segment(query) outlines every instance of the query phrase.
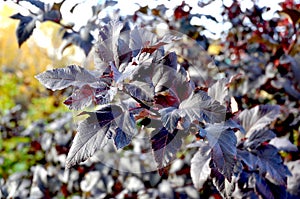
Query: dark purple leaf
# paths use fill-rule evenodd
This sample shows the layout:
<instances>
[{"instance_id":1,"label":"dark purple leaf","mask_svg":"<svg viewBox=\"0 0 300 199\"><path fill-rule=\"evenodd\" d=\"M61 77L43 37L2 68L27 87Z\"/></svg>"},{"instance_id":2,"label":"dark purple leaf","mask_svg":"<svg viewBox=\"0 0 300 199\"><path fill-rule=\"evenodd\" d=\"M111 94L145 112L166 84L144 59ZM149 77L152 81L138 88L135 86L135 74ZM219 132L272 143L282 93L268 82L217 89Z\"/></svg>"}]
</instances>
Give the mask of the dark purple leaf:
<instances>
[{"instance_id":1,"label":"dark purple leaf","mask_svg":"<svg viewBox=\"0 0 300 199\"><path fill-rule=\"evenodd\" d=\"M257 131L263 128L267 125L271 123L273 121L279 116L280 112L280 106L276 105L259 105L249 110L245 110L240 113L238 117L238 118L241 122L242 125L246 131L247 132L246 137L248 137L255 131Z\"/></svg>"},{"instance_id":2,"label":"dark purple leaf","mask_svg":"<svg viewBox=\"0 0 300 199\"><path fill-rule=\"evenodd\" d=\"M269 143L274 146L280 151L293 152L297 152L298 150L297 146L296 146L293 144L291 142L288 138L288 137L283 136L285 137L276 137L271 140L270 141Z\"/></svg>"},{"instance_id":3,"label":"dark purple leaf","mask_svg":"<svg viewBox=\"0 0 300 199\"><path fill-rule=\"evenodd\" d=\"M264 129L260 129L262 130L254 131L244 143L244 144L245 147L249 147L251 149L257 148L259 146L263 143L269 141L273 138L276 137L275 133L273 131Z\"/></svg>"},{"instance_id":4,"label":"dark purple leaf","mask_svg":"<svg viewBox=\"0 0 300 199\"><path fill-rule=\"evenodd\" d=\"M81 110L86 107L90 106L92 104L97 105L101 105L109 103L112 99L114 95L114 94L105 83L99 82L98 84L94 84L95 88L88 85L85 85L81 87L74 90L71 96L68 97L64 102L64 104L68 106L70 110Z\"/></svg>"},{"instance_id":5,"label":"dark purple leaf","mask_svg":"<svg viewBox=\"0 0 300 199\"><path fill-rule=\"evenodd\" d=\"M35 19L32 17L28 16L24 16L18 13L10 17L14 19L19 19L20 21L16 31L19 47L32 35L33 31L36 26L36 19Z\"/></svg>"},{"instance_id":6,"label":"dark purple leaf","mask_svg":"<svg viewBox=\"0 0 300 199\"><path fill-rule=\"evenodd\" d=\"M73 65L71 65L65 68L60 68L46 71L35 76L45 87L54 91L59 90L72 86L80 87L86 84L91 84L96 82L97 81L94 75L93 76L90 72L79 66Z\"/></svg>"},{"instance_id":7,"label":"dark purple leaf","mask_svg":"<svg viewBox=\"0 0 300 199\"><path fill-rule=\"evenodd\" d=\"M190 171L192 179L194 185L197 189L201 189L202 188L204 183L206 182L210 175L211 171L210 166L209 168L209 163L211 159L211 154L210 156L211 150L210 148L206 143L202 142L201 143L202 146L199 146L199 150L196 153L191 160L191 171Z\"/></svg>"},{"instance_id":8,"label":"dark purple leaf","mask_svg":"<svg viewBox=\"0 0 300 199\"><path fill-rule=\"evenodd\" d=\"M116 147L117 147L117 149L123 148L128 145L130 144L132 137L133 136L128 136L128 134L127 134L119 128L116 129L116 134L114 138L114 142Z\"/></svg>"},{"instance_id":9,"label":"dark purple leaf","mask_svg":"<svg viewBox=\"0 0 300 199\"><path fill-rule=\"evenodd\" d=\"M155 92L158 92L171 88L175 79L176 79L178 74L177 74L175 69L163 64L159 64L155 66L153 66L153 73L152 80L153 84L155 87Z\"/></svg>"},{"instance_id":10,"label":"dark purple leaf","mask_svg":"<svg viewBox=\"0 0 300 199\"><path fill-rule=\"evenodd\" d=\"M286 167L283 163L282 159L278 153L278 151L274 146L270 145L261 145L255 149L250 152L245 150L238 150L238 156L250 169L254 169L254 170L258 169L259 173L264 176L268 173L271 179L275 181L277 185L286 185L286 181L287 175L290 175L290 173Z\"/></svg>"},{"instance_id":11,"label":"dark purple leaf","mask_svg":"<svg viewBox=\"0 0 300 199\"><path fill-rule=\"evenodd\" d=\"M212 149L212 160L215 164L216 165L216 169L225 176L228 181L231 182L231 178L233 173L233 169L236 162L236 157L237 153L236 148L237 140L234 132L226 126L225 126L221 123L217 123L219 124L209 125L204 129L207 133L206 137L208 140L209 144Z\"/></svg>"},{"instance_id":12,"label":"dark purple leaf","mask_svg":"<svg viewBox=\"0 0 300 199\"><path fill-rule=\"evenodd\" d=\"M264 197L262 198L274 199L274 196L271 190L270 189L270 188L264 178L262 178L259 174L255 173L253 173L251 177L254 178L255 183L255 187L256 191L262 195Z\"/></svg>"},{"instance_id":13,"label":"dark purple leaf","mask_svg":"<svg viewBox=\"0 0 300 199\"><path fill-rule=\"evenodd\" d=\"M69 168L83 161L90 157L98 150L102 149L106 144L108 139L113 137L117 148L121 148L129 144L128 140L132 138L137 132L134 119L132 115L127 111L123 111L122 108L116 105L109 105L95 112L84 112L90 116L79 124L77 131L78 131L75 137L67 158L66 164L66 168Z\"/></svg>"},{"instance_id":14,"label":"dark purple leaf","mask_svg":"<svg viewBox=\"0 0 300 199\"><path fill-rule=\"evenodd\" d=\"M49 11L44 13L43 16L43 21L48 21L59 22L61 19L62 18L61 15L60 11L56 10L51 10Z\"/></svg>"},{"instance_id":15,"label":"dark purple leaf","mask_svg":"<svg viewBox=\"0 0 300 199\"><path fill-rule=\"evenodd\" d=\"M224 198L231 198L231 196L235 188L235 184L234 182L230 182L217 170L219 169L214 168L212 169L211 170L211 176L213 180L213 183Z\"/></svg>"},{"instance_id":16,"label":"dark purple leaf","mask_svg":"<svg viewBox=\"0 0 300 199\"><path fill-rule=\"evenodd\" d=\"M69 46L73 44L81 48L84 52L86 56L88 55L91 50L92 46L93 46L92 41L93 41L93 37L90 33L89 30L81 29L80 32L66 32L64 33L63 38L65 41L60 47L60 51L62 52Z\"/></svg>"},{"instance_id":17,"label":"dark purple leaf","mask_svg":"<svg viewBox=\"0 0 300 199\"><path fill-rule=\"evenodd\" d=\"M134 57L138 55L140 53L141 49L154 43L157 41L156 35L146 29L145 29L134 27L134 28L130 33L130 42L129 47L131 48L132 52L132 56Z\"/></svg>"},{"instance_id":18,"label":"dark purple leaf","mask_svg":"<svg viewBox=\"0 0 300 199\"><path fill-rule=\"evenodd\" d=\"M152 149L157 166L161 176L163 173L163 168L165 167L172 161L176 158L176 153L180 150L182 143L182 139L187 135L181 131L178 131L177 129L173 132L169 132L165 127L161 127L161 124L160 127L158 125L157 129L152 132L151 139Z\"/></svg>"}]
</instances>

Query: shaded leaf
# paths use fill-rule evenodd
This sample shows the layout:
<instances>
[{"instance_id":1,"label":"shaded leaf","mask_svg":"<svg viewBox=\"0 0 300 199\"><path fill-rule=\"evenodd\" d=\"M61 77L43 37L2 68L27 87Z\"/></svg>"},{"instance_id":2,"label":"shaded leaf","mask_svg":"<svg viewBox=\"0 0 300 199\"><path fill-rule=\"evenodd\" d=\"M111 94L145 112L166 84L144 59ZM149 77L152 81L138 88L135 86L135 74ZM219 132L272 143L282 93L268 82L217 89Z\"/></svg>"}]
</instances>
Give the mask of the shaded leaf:
<instances>
[{"instance_id":1,"label":"shaded leaf","mask_svg":"<svg viewBox=\"0 0 300 199\"><path fill-rule=\"evenodd\" d=\"M96 82L96 78L90 72L79 66L74 65L70 65L70 66L64 68L60 68L46 71L35 76L45 87L54 91L59 90L72 86L80 87L86 84L90 84Z\"/></svg>"},{"instance_id":2,"label":"shaded leaf","mask_svg":"<svg viewBox=\"0 0 300 199\"><path fill-rule=\"evenodd\" d=\"M49 21L58 22L60 21L62 17L60 11L56 10L51 10L49 11L44 13L43 16L43 21Z\"/></svg>"},{"instance_id":3,"label":"shaded leaf","mask_svg":"<svg viewBox=\"0 0 300 199\"><path fill-rule=\"evenodd\" d=\"M246 131L247 132L246 137L248 137L255 131L257 131L261 129L272 122L273 121L279 116L280 112L280 106L276 105L259 105L249 110L245 110L240 113L238 117L238 118L241 122L242 125Z\"/></svg>"},{"instance_id":4,"label":"shaded leaf","mask_svg":"<svg viewBox=\"0 0 300 199\"><path fill-rule=\"evenodd\" d=\"M157 163L157 167L159 170L160 175L162 175L164 170L163 171L163 167L165 167L172 161L176 158L176 153L180 150L182 143L182 138L186 136L187 135L182 132L177 130L177 129L172 132L169 132L165 127L161 127L161 124L159 128L159 125L156 130L154 130L151 134L151 141L152 149L156 163Z\"/></svg>"},{"instance_id":5,"label":"shaded leaf","mask_svg":"<svg viewBox=\"0 0 300 199\"><path fill-rule=\"evenodd\" d=\"M210 157L211 150L209 146L206 143L202 142L201 143L202 146L199 146L199 150L196 153L191 160L191 175L194 186L198 189L200 189L202 188L204 183L206 182L210 175L211 171L210 166L209 168L209 163L211 159Z\"/></svg>"},{"instance_id":6,"label":"shaded leaf","mask_svg":"<svg viewBox=\"0 0 300 199\"><path fill-rule=\"evenodd\" d=\"M251 149L257 148L259 146L263 143L267 141L269 141L273 138L276 137L275 133L273 131L265 129L260 129L262 130L254 131L244 143L244 144L245 147L249 147Z\"/></svg>"},{"instance_id":7,"label":"shaded leaf","mask_svg":"<svg viewBox=\"0 0 300 199\"><path fill-rule=\"evenodd\" d=\"M90 116L79 124L77 131L78 131L73 141L73 143L67 157L66 164L66 168L69 168L83 161L90 157L98 150L102 149L106 144L108 140L113 136L117 148L123 147L130 143L128 142L137 132L134 119L132 115L127 111L123 111L120 106L113 105L109 105L95 112L84 112Z\"/></svg>"},{"instance_id":8,"label":"shaded leaf","mask_svg":"<svg viewBox=\"0 0 300 199\"><path fill-rule=\"evenodd\" d=\"M19 19L20 21L16 31L19 47L32 35L33 31L36 26L36 19L35 19L32 17L28 16L24 16L18 13L10 17L14 19Z\"/></svg>"},{"instance_id":9,"label":"shaded leaf","mask_svg":"<svg viewBox=\"0 0 300 199\"><path fill-rule=\"evenodd\" d=\"M224 198L230 198L233 192L235 187L235 183L233 182L228 181L218 170L219 169L213 168L211 171L211 176L213 180L213 183Z\"/></svg>"},{"instance_id":10,"label":"shaded leaf","mask_svg":"<svg viewBox=\"0 0 300 199\"><path fill-rule=\"evenodd\" d=\"M270 188L264 178L262 178L259 174L255 173L253 173L251 177L253 177L255 181L255 188L257 192L261 194L264 198L274 199L274 196L271 190L270 189Z\"/></svg>"},{"instance_id":11,"label":"shaded leaf","mask_svg":"<svg viewBox=\"0 0 300 199\"><path fill-rule=\"evenodd\" d=\"M69 46L73 44L81 48L84 52L86 56L88 55L92 48L93 44L92 45L93 37L89 32L88 30L81 29L80 32L65 32L63 36L64 41L61 45L60 48L61 53Z\"/></svg>"},{"instance_id":12,"label":"shaded leaf","mask_svg":"<svg viewBox=\"0 0 300 199\"><path fill-rule=\"evenodd\" d=\"M248 151L242 150L238 150L238 155L241 159L249 168L254 169L258 169L259 173L264 176L268 173L271 178L279 185L286 185L286 181L287 175L290 175L290 173L287 169L285 165L284 165L281 157L278 153L278 151L274 146L270 145L261 145L255 149L250 152Z\"/></svg>"},{"instance_id":13,"label":"shaded leaf","mask_svg":"<svg viewBox=\"0 0 300 199\"><path fill-rule=\"evenodd\" d=\"M236 157L237 153L236 148L237 140L235 135L233 131L221 123L217 123L219 124L209 125L204 129L207 133L206 137L207 137L209 144L212 149L212 160L215 164L218 171L224 175L229 182L231 182L231 178L233 173L233 169L236 162Z\"/></svg>"}]
</instances>

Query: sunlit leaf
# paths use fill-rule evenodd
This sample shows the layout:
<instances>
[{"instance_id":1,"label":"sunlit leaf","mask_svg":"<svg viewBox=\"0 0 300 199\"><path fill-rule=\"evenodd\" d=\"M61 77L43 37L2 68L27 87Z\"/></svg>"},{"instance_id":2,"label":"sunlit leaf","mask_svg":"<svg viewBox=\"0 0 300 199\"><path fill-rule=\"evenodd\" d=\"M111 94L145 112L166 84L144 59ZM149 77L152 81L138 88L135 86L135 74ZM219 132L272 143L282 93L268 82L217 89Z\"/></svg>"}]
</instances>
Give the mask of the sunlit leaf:
<instances>
[{"instance_id":1,"label":"sunlit leaf","mask_svg":"<svg viewBox=\"0 0 300 199\"><path fill-rule=\"evenodd\" d=\"M92 83L96 82L96 78L88 71L81 67L75 65L71 65L65 68L60 68L46 71L35 76L45 87L54 91L56 90L60 90L66 88L70 86L75 86L80 87L86 84Z\"/></svg>"}]
</instances>

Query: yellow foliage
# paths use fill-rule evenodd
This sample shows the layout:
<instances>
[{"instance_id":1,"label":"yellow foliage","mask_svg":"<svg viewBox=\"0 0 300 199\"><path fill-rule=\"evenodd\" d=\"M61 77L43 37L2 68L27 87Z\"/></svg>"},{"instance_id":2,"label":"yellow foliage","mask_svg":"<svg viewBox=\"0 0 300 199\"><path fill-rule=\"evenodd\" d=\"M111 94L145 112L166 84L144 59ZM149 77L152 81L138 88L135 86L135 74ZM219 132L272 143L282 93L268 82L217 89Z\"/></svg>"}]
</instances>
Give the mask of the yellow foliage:
<instances>
[{"instance_id":1,"label":"yellow foliage","mask_svg":"<svg viewBox=\"0 0 300 199\"><path fill-rule=\"evenodd\" d=\"M53 95L49 96L49 93L45 87L38 82L34 76L50 68L64 67L70 64L80 64L69 58L76 54L76 48L72 47L62 56L58 56L57 51L62 41L61 37L60 26L52 22L37 23L32 36L19 47L16 34L16 30L20 21L9 17L18 12L7 3L0 2L0 79L0 115L17 104L21 104L24 109L28 108L28 116L30 120L35 120L57 111L66 111L67 109L62 103L64 98L61 94L54 96Z\"/></svg>"},{"instance_id":2,"label":"yellow foliage","mask_svg":"<svg viewBox=\"0 0 300 199\"><path fill-rule=\"evenodd\" d=\"M213 43L209 45L208 52L210 55L217 55L221 52L222 48L222 46L221 45L216 43Z\"/></svg>"}]
</instances>

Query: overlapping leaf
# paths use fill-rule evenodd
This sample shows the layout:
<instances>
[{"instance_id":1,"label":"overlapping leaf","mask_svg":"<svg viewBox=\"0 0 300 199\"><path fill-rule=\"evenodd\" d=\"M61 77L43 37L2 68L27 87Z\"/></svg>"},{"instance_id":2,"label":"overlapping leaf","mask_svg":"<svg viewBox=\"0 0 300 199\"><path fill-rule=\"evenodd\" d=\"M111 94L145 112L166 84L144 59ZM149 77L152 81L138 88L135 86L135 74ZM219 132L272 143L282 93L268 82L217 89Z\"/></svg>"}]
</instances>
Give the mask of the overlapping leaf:
<instances>
[{"instance_id":1,"label":"overlapping leaf","mask_svg":"<svg viewBox=\"0 0 300 199\"><path fill-rule=\"evenodd\" d=\"M130 83L123 84L124 88L128 94L129 93L132 96L140 100L148 102L152 102L154 97L154 88L151 84L143 82L135 81L134 81Z\"/></svg>"},{"instance_id":2,"label":"overlapping leaf","mask_svg":"<svg viewBox=\"0 0 300 199\"><path fill-rule=\"evenodd\" d=\"M210 98L205 91L201 91L192 94L189 98L185 100L180 104L178 109L176 108L165 108L160 111L163 125L171 132L176 128L178 120L183 117L185 123L184 128L189 128L190 124L194 121L205 121L210 123L221 122L225 117L225 111L226 111L224 106L220 105L220 103Z\"/></svg>"},{"instance_id":3,"label":"overlapping leaf","mask_svg":"<svg viewBox=\"0 0 300 199\"><path fill-rule=\"evenodd\" d=\"M214 168L213 168L211 172L212 180L213 178L213 183L224 198L231 198L231 196L235 188L235 183L227 180L222 173L220 173L218 169Z\"/></svg>"},{"instance_id":4,"label":"overlapping leaf","mask_svg":"<svg viewBox=\"0 0 300 199\"><path fill-rule=\"evenodd\" d=\"M246 137L248 137L255 131L257 131L261 129L272 122L273 121L279 116L280 112L280 107L276 105L261 105L253 108L249 110L245 110L239 114L238 118L241 122L242 125L246 131L247 132Z\"/></svg>"},{"instance_id":5,"label":"overlapping leaf","mask_svg":"<svg viewBox=\"0 0 300 199\"><path fill-rule=\"evenodd\" d=\"M76 88L73 92L72 95L67 98L64 102L64 104L68 106L70 110L81 110L86 107L90 106L92 104L97 105L101 105L109 103L112 99L114 97L115 93L111 91L109 87L104 83L103 82L99 82L92 85L96 87L94 87L88 86L90 85L85 85L80 88Z\"/></svg>"},{"instance_id":6,"label":"overlapping leaf","mask_svg":"<svg viewBox=\"0 0 300 199\"><path fill-rule=\"evenodd\" d=\"M228 181L231 182L231 178L233 173L233 169L236 162L236 157L237 153L236 148L237 140L235 135L233 131L222 123L218 123L213 125L208 125L205 129L207 133L206 137L207 137L209 144L212 149L212 159L216 166L216 169L225 176Z\"/></svg>"},{"instance_id":7,"label":"overlapping leaf","mask_svg":"<svg viewBox=\"0 0 300 199\"><path fill-rule=\"evenodd\" d=\"M244 150L238 150L238 155L241 160L251 169L255 169L254 170L258 169L259 173L264 176L265 176L267 172L269 175L277 184L282 185L286 185L286 176L290 174L286 167L283 163L278 151L274 146L270 145L262 145L253 150L251 150L251 152Z\"/></svg>"},{"instance_id":8,"label":"overlapping leaf","mask_svg":"<svg viewBox=\"0 0 300 199\"><path fill-rule=\"evenodd\" d=\"M208 96L206 92L202 91L192 93L189 98L185 100L179 105L179 109L178 112L187 119L190 123L196 120L201 121L205 121L209 123L213 123L220 122L224 121L225 117L226 109L224 106L220 105L220 103L212 99Z\"/></svg>"},{"instance_id":9,"label":"overlapping leaf","mask_svg":"<svg viewBox=\"0 0 300 199\"><path fill-rule=\"evenodd\" d=\"M249 147L251 149L257 148L258 147L263 143L267 141L269 141L273 138L276 137L275 133L273 131L265 129L260 129L262 130L254 131L244 143L245 148L246 147Z\"/></svg>"},{"instance_id":10,"label":"overlapping leaf","mask_svg":"<svg viewBox=\"0 0 300 199\"><path fill-rule=\"evenodd\" d=\"M96 52L97 58L101 59L98 61L101 61L107 64L109 64L109 62L114 62L115 65L118 69L119 65L118 45L121 29L123 28L123 24L119 21L110 21L109 23L101 28L99 32L99 40L97 45L96 46Z\"/></svg>"},{"instance_id":11,"label":"overlapping leaf","mask_svg":"<svg viewBox=\"0 0 300 199\"><path fill-rule=\"evenodd\" d=\"M121 148L129 144L132 138L137 132L134 119L132 115L127 110L123 111L122 108L116 105L110 105L101 109L96 112L86 112L89 116L87 119L80 123L78 127L78 131L74 139L66 161L66 167L69 168L85 160L90 157L98 150L102 149L110 138L113 137L115 144L117 148ZM110 135L111 132L114 135Z\"/></svg>"},{"instance_id":12,"label":"overlapping leaf","mask_svg":"<svg viewBox=\"0 0 300 199\"><path fill-rule=\"evenodd\" d=\"M95 76L90 73L90 72L79 66L75 65L71 65L69 66L64 68L60 68L46 71L35 76L45 87L54 91L59 90L72 86L80 87L86 84L91 84L96 82L97 80Z\"/></svg>"},{"instance_id":13,"label":"overlapping leaf","mask_svg":"<svg viewBox=\"0 0 300 199\"><path fill-rule=\"evenodd\" d=\"M176 153L180 150L182 143L182 139L187 135L181 131L175 130L173 132L169 132L165 127L161 127L161 123L151 134L151 141L152 149L159 173L162 175L164 173L164 169L163 168L165 167L172 161L176 158Z\"/></svg>"},{"instance_id":14,"label":"overlapping leaf","mask_svg":"<svg viewBox=\"0 0 300 199\"><path fill-rule=\"evenodd\" d=\"M226 97L228 94L228 86L227 88L228 80L224 78L220 80L219 80L208 89L208 95L219 102L223 105L224 105L225 101L224 101Z\"/></svg>"}]
</instances>

